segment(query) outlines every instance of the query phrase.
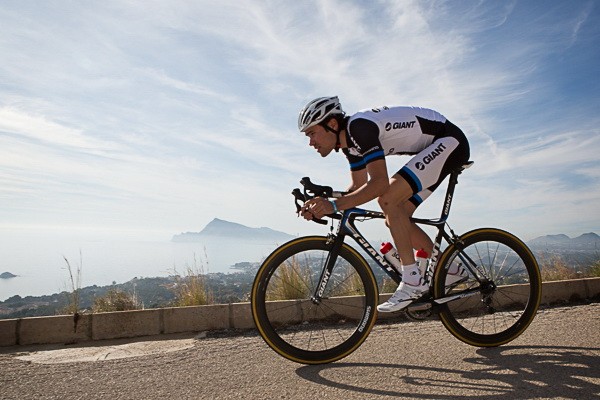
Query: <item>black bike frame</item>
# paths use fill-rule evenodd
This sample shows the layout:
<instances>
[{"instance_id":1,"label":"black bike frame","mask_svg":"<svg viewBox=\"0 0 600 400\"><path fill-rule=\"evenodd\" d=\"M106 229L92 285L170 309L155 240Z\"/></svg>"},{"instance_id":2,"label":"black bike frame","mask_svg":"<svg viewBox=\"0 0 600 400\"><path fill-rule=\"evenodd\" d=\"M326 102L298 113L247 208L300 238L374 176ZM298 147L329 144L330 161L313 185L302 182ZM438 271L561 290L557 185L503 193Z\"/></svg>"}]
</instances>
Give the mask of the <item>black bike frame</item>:
<instances>
[{"instance_id":1,"label":"black bike frame","mask_svg":"<svg viewBox=\"0 0 600 400\"><path fill-rule=\"evenodd\" d=\"M341 220L336 233L330 235L332 246L329 252L312 300L318 303L321 299L328 281L331 276L334 266L346 236L350 236L375 262L381 268L398 284L402 281L401 274L376 250L358 230L355 225L355 219L385 219L384 213L357 208L344 210L341 216L337 214L330 217ZM412 222L436 227L438 231L434 242L434 246L426 274L426 281L430 282L438 259L442 240L449 244L455 243L458 238L451 229L449 235L444 228L449 215L455 189L458 182L458 176L473 163L469 163L462 168L454 171L450 174L443 207L440 219L427 219L411 218Z\"/></svg>"}]
</instances>

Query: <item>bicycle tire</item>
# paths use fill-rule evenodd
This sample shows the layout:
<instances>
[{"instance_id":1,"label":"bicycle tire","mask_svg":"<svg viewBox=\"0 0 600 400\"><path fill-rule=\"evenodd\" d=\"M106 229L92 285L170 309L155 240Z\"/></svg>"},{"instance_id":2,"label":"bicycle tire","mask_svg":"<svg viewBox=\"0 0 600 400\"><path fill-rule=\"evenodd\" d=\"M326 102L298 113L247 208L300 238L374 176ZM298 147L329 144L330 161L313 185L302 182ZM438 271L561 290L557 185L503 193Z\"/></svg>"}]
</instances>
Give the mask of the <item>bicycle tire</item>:
<instances>
[{"instance_id":1,"label":"bicycle tire","mask_svg":"<svg viewBox=\"0 0 600 400\"><path fill-rule=\"evenodd\" d=\"M471 345L481 347L494 347L510 342L524 332L536 315L541 299L541 276L536 259L527 246L515 236L505 231L492 228L484 228L471 231L463 235L443 252L434 275L434 298L438 299L446 295L466 293L474 289L480 293L440 305L439 311L440 319L448 331L460 340ZM477 264L473 269L480 277L487 276L493 284L482 283L476 280L472 272L468 272L468 279L464 282L453 285L445 285L448 272L455 263L454 271L461 263L465 265L466 255Z\"/></svg>"},{"instance_id":2,"label":"bicycle tire","mask_svg":"<svg viewBox=\"0 0 600 400\"><path fill-rule=\"evenodd\" d=\"M333 270L324 288L321 302L317 304L311 300L331 246L327 237L309 236L292 240L273 251L261 265L254 280L251 295L251 308L254 321L262 338L276 352L289 360L304 364L321 364L336 361L347 356L359 347L368 336L376 320L377 310L378 289L374 275L367 262L355 249L344 243L341 248Z\"/></svg>"}]
</instances>

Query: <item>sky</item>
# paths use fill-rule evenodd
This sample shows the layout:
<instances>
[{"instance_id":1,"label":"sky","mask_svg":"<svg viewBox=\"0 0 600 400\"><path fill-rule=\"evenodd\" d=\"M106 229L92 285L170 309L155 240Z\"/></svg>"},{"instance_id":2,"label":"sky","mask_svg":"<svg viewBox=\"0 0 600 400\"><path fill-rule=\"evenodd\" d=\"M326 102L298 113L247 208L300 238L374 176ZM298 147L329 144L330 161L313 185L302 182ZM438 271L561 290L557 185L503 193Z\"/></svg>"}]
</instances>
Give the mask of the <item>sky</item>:
<instances>
[{"instance_id":1,"label":"sky","mask_svg":"<svg viewBox=\"0 0 600 400\"><path fill-rule=\"evenodd\" d=\"M593 1L237 1L58 1L4 0L0 2L0 225L6 239L13 235L72 233L92 238L110 236L169 240L174 233L200 230L214 218L296 234L325 234L328 229L297 218L290 193L302 177L343 190L349 184L348 165L340 151L322 159L295 126L299 110L314 97L338 95L347 113L383 105L411 105L436 109L464 130L470 141L473 166L460 177L449 223L459 232L488 225L506 229L527 240L541 235L563 233L573 237L592 231L600 233L600 3ZM438 217L441 207L439 192L417 211L419 217ZM391 174L409 160L405 157L387 158ZM384 227L379 225L366 231L385 237Z\"/></svg>"}]
</instances>

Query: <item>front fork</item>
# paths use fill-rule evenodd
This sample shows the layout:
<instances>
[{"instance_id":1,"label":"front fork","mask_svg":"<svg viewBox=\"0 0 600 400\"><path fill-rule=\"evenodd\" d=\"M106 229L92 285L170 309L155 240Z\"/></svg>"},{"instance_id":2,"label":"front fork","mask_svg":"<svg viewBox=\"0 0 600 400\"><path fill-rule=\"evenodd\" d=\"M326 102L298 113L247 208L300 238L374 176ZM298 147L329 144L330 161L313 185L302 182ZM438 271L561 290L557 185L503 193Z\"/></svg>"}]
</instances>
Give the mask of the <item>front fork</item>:
<instances>
[{"instance_id":1,"label":"front fork","mask_svg":"<svg viewBox=\"0 0 600 400\"><path fill-rule=\"evenodd\" d=\"M328 282L331 277L339 253L344 241L343 235L337 235L330 234L328 243L330 243L331 248L330 248L323 268L311 300L315 304L320 304L324 294Z\"/></svg>"}]
</instances>

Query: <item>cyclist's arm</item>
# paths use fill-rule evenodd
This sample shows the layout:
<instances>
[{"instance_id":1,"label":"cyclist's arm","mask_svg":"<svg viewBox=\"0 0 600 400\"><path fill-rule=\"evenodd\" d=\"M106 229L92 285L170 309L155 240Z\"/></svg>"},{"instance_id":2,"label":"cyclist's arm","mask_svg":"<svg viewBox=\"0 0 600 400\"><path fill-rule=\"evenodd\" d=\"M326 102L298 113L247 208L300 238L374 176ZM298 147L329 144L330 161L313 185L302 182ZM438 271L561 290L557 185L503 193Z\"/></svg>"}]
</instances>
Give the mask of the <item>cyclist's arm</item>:
<instances>
[{"instance_id":1,"label":"cyclist's arm","mask_svg":"<svg viewBox=\"0 0 600 400\"><path fill-rule=\"evenodd\" d=\"M368 177L367 168L356 171L351 171L351 183L347 190L347 192L354 192L367 183L368 179Z\"/></svg>"},{"instance_id":2,"label":"cyclist's arm","mask_svg":"<svg viewBox=\"0 0 600 400\"><path fill-rule=\"evenodd\" d=\"M351 171L352 186L363 184L345 196L336 200L337 207L341 210L347 209L361 205L377 198L386 192L389 187L389 179L385 159L380 159L367 164L366 168L358 171Z\"/></svg>"},{"instance_id":3,"label":"cyclist's arm","mask_svg":"<svg viewBox=\"0 0 600 400\"><path fill-rule=\"evenodd\" d=\"M367 165L365 174L352 174L353 184L358 184L366 180L364 184L354 191L346 195L335 200L338 209L343 210L355 207L368 202L380 196L388 190L389 184L385 159L381 159L372 162ZM319 219L328 214L332 214L334 211L333 205L330 200L322 197L316 197L305 202L300 211L300 215L306 219L310 220L315 218Z\"/></svg>"}]
</instances>

